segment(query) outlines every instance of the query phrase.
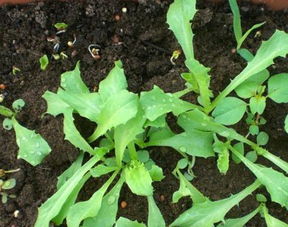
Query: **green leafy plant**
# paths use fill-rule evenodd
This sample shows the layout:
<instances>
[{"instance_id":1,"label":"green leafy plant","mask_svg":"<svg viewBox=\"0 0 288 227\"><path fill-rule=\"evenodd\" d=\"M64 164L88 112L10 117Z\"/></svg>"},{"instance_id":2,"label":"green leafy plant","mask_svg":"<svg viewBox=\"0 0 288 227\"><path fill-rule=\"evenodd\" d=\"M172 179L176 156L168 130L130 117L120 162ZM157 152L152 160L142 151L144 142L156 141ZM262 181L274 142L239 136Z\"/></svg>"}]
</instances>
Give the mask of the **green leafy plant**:
<instances>
[{"instance_id":1,"label":"green leafy plant","mask_svg":"<svg viewBox=\"0 0 288 227\"><path fill-rule=\"evenodd\" d=\"M7 130L11 130L13 128L15 132L16 137L16 141L19 148L18 156L16 157L23 159L29 163L34 166L37 165L50 153L51 149L48 144L40 135L35 133L35 132L24 127L16 120L17 114L21 111L25 104L24 100L20 99L14 101L12 105L13 110L10 109L0 104L0 114L6 118L3 121L3 128Z\"/></svg>"},{"instance_id":2,"label":"green leafy plant","mask_svg":"<svg viewBox=\"0 0 288 227\"><path fill-rule=\"evenodd\" d=\"M62 74L60 85L56 93L46 91L43 97L47 103L47 114L63 117L65 139L80 150L79 156L68 169L59 176L56 193L40 206L35 227L48 227L51 221L58 225L66 222L69 227L83 226L88 227L135 226L162 227L167 226L153 198L153 182L164 179L163 170L150 157L150 147L164 146L172 148L182 156L173 172L174 176L179 180L179 188L173 195L172 202L177 203L183 196L190 196L193 206L179 215L171 225L184 227L243 226L254 216L260 213L264 218L268 226L288 226L270 215L263 196L257 196L260 206L246 216L235 219L225 219L226 215L233 207L260 187L265 187L270 196L269 200L288 208L288 163L271 153L264 146L268 143L269 135L259 128L267 122L262 116L265 109L267 97L278 103L288 103L286 88L288 81L285 73L271 76L267 69L276 57L285 57L288 52L288 34L277 30L268 40L264 41L254 56L247 49L238 49L251 31L261 25L256 25L242 35L240 16L236 1L230 1L234 17L234 31L237 42L238 53L247 61L247 65L239 75L235 76L224 90L215 98L210 87L210 70L194 58L193 39L194 35L191 29L191 21L196 13L196 0L176 0L170 6L167 15L167 23L184 51L187 72L180 74L186 82L186 89L173 93L166 93L155 85L152 90L136 94L129 91L121 61L116 61L114 67L100 84L97 92L91 92L81 79L79 61L76 65L75 69ZM222 200L212 201L189 182L194 179L193 168L196 158L207 158L214 156L217 160L217 166L221 174L226 174L229 170L230 160L247 168L255 175L255 182L236 194ZM50 150L46 142L25 129L15 120L15 113L5 107L0 107L1 114L9 118L6 123L14 127L17 138L29 138L28 142L17 140L21 156L27 155L25 160L37 165ZM124 184L128 185L132 193L146 197L148 205L147 225L121 217L116 220L118 207L119 194ZM87 200L83 201L76 200L80 191L89 178L99 178L107 174L105 183ZM84 138L76 128L74 118L76 114L97 124L94 131L88 138ZM244 136L228 126L238 123L245 115L248 133ZM165 119L170 112L177 118L177 123L183 130L179 133L174 132ZM259 155L278 166L278 170L256 163ZM197 103L190 103L181 99L182 96L191 92L197 96ZM41 150L41 156L34 155L35 150ZM268 81L268 93L263 82ZM239 97L230 96L234 90Z\"/></svg>"}]
</instances>

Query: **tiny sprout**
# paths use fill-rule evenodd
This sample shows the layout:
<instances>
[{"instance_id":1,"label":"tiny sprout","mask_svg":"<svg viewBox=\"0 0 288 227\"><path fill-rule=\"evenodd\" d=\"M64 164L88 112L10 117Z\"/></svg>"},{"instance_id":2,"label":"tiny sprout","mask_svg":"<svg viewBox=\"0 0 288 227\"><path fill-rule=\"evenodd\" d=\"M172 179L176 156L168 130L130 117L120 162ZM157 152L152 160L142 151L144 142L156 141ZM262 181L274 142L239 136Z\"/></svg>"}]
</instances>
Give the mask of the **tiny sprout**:
<instances>
[{"instance_id":1,"label":"tiny sprout","mask_svg":"<svg viewBox=\"0 0 288 227\"><path fill-rule=\"evenodd\" d=\"M174 66L175 64L174 60L178 59L179 55L180 57L181 51L179 50L175 50L175 52L174 50L170 59L170 61Z\"/></svg>"},{"instance_id":2,"label":"tiny sprout","mask_svg":"<svg viewBox=\"0 0 288 227\"><path fill-rule=\"evenodd\" d=\"M101 46L97 44L91 44L88 46L88 50L91 55L95 60L96 58L96 60L101 58L100 54L99 54Z\"/></svg>"},{"instance_id":3,"label":"tiny sprout","mask_svg":"<svg viewBox=\"0 0 288 227\"><path fill-rule=\"evenodd\" d=\"M66 52L61 52L60 55L61 59L65 59L69 57L64 53Z\"/></svg>"},{"instance_id":4,"label":"tiny sprout","mask_svg":"<svg viewBox=\"0 0 288 227\"><path fill-rule=\"evenodd\" d=\"M18 211L20 210L16 210L13 212L13 216L16 218L18 218L20 212Z\"/></svg>"},{"instance_id":5,"label":"tiny sprout","mask_svg":"<svg viewBox=\"0 0 288 227\"><path fill-rule=\"evenodd\" d=\"M75 35L74 34L74 39L72 43L72 41L68 41L67 44L69 47L73 47L77 40Z\"/></svg>"},{"instance_id":6,"label":"tiny sprout","mask_svg":"<svg viewBox=\"0 0 288 227\"><path fill-rule=\"evenodd\" d=\"M0 177L2 177L6 175L4 174L14 173L20 171L20 168L12 170L8 170L0 169Z\"/></svg>"},{"instance_id":7,"label":"tiny sprout","mask_svg":"<svg viewBox=\"0 0 288 227\"><path fill-rule=\"evenodd\" d=\"M262 35L261 31L257 31L255 34L254 38L258 38L262 36Z\"/></svg>"},{"instance_id":8,"label":"tiny sprout","mask_svg":"<svg viewBox=\"0 0 288 227\"><path fill-rule=\"evenodd\" d=\"M2 94L0 94L0 103L4 101L5 96Z\"/></svg>"},{"instance_id":9,"label":"tiny sprout","mask_svg":"<svg viewBox=\"0 0 288 227\"><path fill-rule=\"evenodd\" d=\"M12 104L12 108L17 112L20 112L25 105L25 101L22 99L17 99L19 100L15 100Z\"/></svg>"},{"instance_id":10,"label":"tiny sprout","mask_svg":"<svg viewBox=\"0 0 288 227\"><path fill-rule=\"evenodd\" d=\"M54 27L59 31L61 31L62 29L62 31L66 29L68 26L68 24L64 23L57 23L53 25L55 26Z\"/></svg>"},{"instance_id":11,"label":"tiny sprout","mask_svg":"<svg viewBox=\"0 0 288 227\"><path fill-rule=\"evenodd\" d=\"M55 60L59 60L60 59L60 55L58 54L52 54L52 55Z\"/></svg>"},{"instance_id":12,"label":"tiny sprout","mask_svg":"<svg viewBox=\"0 0 288 227\"><path fill-rule=\"evenodd\" d=\"M39 60L41 70L44 71L47 67L49 63L49 60L47 55L43 55Z\"/></svg>"},{"instance_id":13,"label":"tiny sprout","mask_svg":"<svg viewBox=\"0 0 288 227\"><path fill-rule=\"evenodd\" d=\"M19 72L21 72L21 71L18 67L14 66L12 68L12 74L15 75Z\"/></svg>"}]
</instances>

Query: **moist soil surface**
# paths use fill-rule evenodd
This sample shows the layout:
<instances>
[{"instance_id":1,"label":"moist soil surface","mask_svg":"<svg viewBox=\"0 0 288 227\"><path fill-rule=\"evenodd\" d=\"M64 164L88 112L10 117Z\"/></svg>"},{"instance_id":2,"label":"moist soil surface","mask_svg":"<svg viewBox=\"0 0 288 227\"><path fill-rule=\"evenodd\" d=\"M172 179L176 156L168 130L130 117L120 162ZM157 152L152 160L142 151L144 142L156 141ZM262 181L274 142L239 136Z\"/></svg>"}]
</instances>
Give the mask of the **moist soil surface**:
<instances>
[{"instance_id":1,"label":"moist soil surface","mask_svg":"<svg viewBox=\"0 0 288 227\"><path fill-rule=\"evenodd\" d=\"M169 92L174 92L184 88L184 82L179 75L186 70L183 63L183 55L176 61L176 65L172 65L169 59L173 51L180 48L165 22L167 9L171 1L151 0L109 0L88 0L75 2L50 1L18 6L1 6L0 11L0 82L7 87L0 92L6 96L2 104L9 107L15 99L21 98L25 100L26 106L18 117L21 124L40 133L48 142L53 150L41 165L33 167L22 160L17 159L17 147L13 131L0 130L0 169L21 169L18 173L8 175L17 179L17 186L9 192L16 195L16 199L9 199L7 203L0 205L0 227L31 227L35 221L38 207L55 192L57 178L75 159L79 151L64 139L61 116L55 118L49 115L42 116L46 109L46 103L41 97L46 90L57 91L61 73L73 69L77 61L81 61L82 78L92 91L113 67L113 62L119 59L123 61L129 85L129 89L134 92L151 89L154 84ZM193 24L195 39L194 45L197 58L203 63L211 68L212 81L211 86L216 96L228 83L245 66L245 62L233 52L235 45L232 29L232 16L227 3L216 5L200 0L198 6L200 10ZM203 159L199 157L193 170L196 176L192 183L207 196L214 200L222 199L238 192L254 181L254 177L249 170L241 164L237 165L232 162L227 175L223 176L217 170L215 158ZM181 199L176 205L171 202L172 193L178 189L178 181L171 173L180 157L175 151L167 148L153 148L150 153L154 161L163 168L166 178L161 182L155 184L155 199L167 223L171 223L179 214L191 206L189 199ZM255 32L247 39L244 46L255 53L262 40L268 39L276 29L287 30L288 13L284 11L274 12L242 1L241 6L242 21L244 30L259 22L267 21L255 37ZM288 143L287 136L283 130L283 122L288 110L288 106L268 102L264 116L268 122L264 129L271 136L267 148L273 153L288 161ZM141 221L147 221L147 204L145 199L132 194L127 187L123 188L119 202L126 201L128 205L124 209L119 207L119 216L123 216ZM47 38L55 36L56 30L52 25L58 22L64 22L70 25L67 31L59 35L60 45L58 52L64 51L69 58L56 61L51 57L55 52L53 42L47 42ZM255 197L250 196L229 212L228 217L243 216L258 206ZM283 221L288 222L288 213L277 204L268 202L269 213ZM278 59L270 69L271 74L288 72L287 59ZM81 199L87 199L100 185L100 181L92 180L86 185L81 195ZM100 44L100 59L93 59L86 48L91 44ZM40 70L38 59L45 54L49 55L50 63L45 71ZM251 220L247 226L265 226L263 219L258 215ZM78 128L87 136L92 131L82 122ZM240 124L238 128L243 134L247 133L246 124ZM72 48L67 46L67 41L73 41L75 36L77 40ZM22 70L13 76L12 70L13 66ZM260 158L259 162L272 166ZM127 7L127 13L122 12L123 7ZM195 100L192 94L187 100ZM15 217L16 209L20 213ZM262 188L258 191L267 193Z\"/></svg>"}]
</instances>

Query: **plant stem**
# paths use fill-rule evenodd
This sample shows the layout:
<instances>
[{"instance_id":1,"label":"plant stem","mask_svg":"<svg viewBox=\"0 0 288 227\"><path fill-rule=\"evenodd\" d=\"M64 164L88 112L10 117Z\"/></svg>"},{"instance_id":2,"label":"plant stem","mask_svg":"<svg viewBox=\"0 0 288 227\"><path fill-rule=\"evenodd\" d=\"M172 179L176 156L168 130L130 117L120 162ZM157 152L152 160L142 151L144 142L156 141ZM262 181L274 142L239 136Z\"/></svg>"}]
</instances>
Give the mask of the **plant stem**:
<instances>
[{"instance_id":1,"label":"plant stem","mask_svg":"<svg viewBox=\"0 0 288 227\"><path fill-rule=\"evenodd\" d=\"M138 160L138 158L137 151L136 151L134 142L132 142L128 144L128 148L130 157L132 160Z\"/></svg>"}]
</instances>

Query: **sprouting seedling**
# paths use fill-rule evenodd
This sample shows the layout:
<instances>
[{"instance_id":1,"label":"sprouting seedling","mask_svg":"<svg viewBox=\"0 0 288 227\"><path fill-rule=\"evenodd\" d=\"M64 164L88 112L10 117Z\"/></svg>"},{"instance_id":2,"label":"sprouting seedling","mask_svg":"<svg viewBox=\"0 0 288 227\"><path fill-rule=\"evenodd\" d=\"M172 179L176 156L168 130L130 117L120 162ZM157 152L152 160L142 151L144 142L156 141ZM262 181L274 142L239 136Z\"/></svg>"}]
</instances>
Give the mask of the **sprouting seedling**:
<instances>
[{"instance_id":1,"label":"sprouting seedling","mask_svg":"<svg viewBox=\"0 0 288 227\"><path fill-rule=\"evenodd\" d=\"M175 52L174 50L170 59L170 61L174 66L175 64L174 60L177 60L179 57L181 53L181 51L179 50L175 50Z\"/></svg>"},{"instance_id":2,"label":"sprouting seedling","mask_svg":"<svg viewBox=\"0 0 288 227\"><path fill-rule=\"evenodd\" d=\"M101 46L97 44L91 44L88 46L88 50L91 55L94 59L98 59L102 56L100 56L100 52Z\"/></svg>"},{"instance_id":3,"label":"sprouting seedling","mask_svg":"<svg viewBox=\"0 0 288 227\"><path fill-rule=\"evenodd\" d=\"M41 70L44 71L47 67L49 63L49 60L47 55L46 54L42 56L39 60Z\"/></svg>"},{"instance_id":4,"label":"sprouting seedling","mask_svg":"<svg viewBox=\"0 0 288 227\"><path fill-rule=\"evenodd\" d=\"M12 74L15 75L19 72L21 72L21 71L18 67L14 66L12 68Z\"/></svg>"},{"instance_id":5,"label":"sprouting seedling","mask_svg":"<svg viewBox=\"0 0 288 227\"><path fill-rule=\"evenodd\" d=\"M0 177L2 177L6 175L7 174L14 173L20 171L20 168L12 170L8 170L0 169Z\"/></svg>"},{"instance_id":6,"label":"sprouting seedling","mask_svg":"<svg viewBox=\"0 0 288 227\"><path fill-rule=\"evenodd\" d=\"M9 194L5 191L8 190L13 189L16 185L16 180L14 178L10 178L6 180L4 180L0 179L0 194L2 198L2 200L1 198L2 203L6 203L9 197L10 198L15 198L16 196L12 194ZM7 174L18 172L21 169L9 170L0 169L0 177L2 177L6 175Z\"/></svg>"},{"instance_id":7,"label":"sprouting seedling","mask_svg":"<svg viewBox=\"0 0 288 227\"><path fill-rule=\"evenodd\" d=\"M64 31L68 28L68 24L61 22L63 23L58 23L54 24L54 27L59 31L63 31L64 29Z\"/></svg>"},{"instance_id":8,"label":"sprouting seedling","mask_svg":"<svg viewBox=\"0 0 288 227\"><path fill-rule=\"evenodd\" d=\"M250 29L245 32L245 34L242 33L241 18L238 5L237 2L237 0L229 0L229 2L233 15L233 26L234 34L236 39L237 45L237 49L238 51L241 47L246 38L248 37L251 32L265 24L265 22L253 25Z\"/></svg>"},{"instance_id":9,"label":"sprouting seedling","mask_svg":"<svg viewBox=\"0 0 288 227\"><path fill-rule=\"evenodd\" d=\"M1 199L2 203L7 203L8 198L15 198L16 196L12 194L9 194L5 191L8 190L13 189L16 185L16 180L13 178L9 178L11 179L4 180L0 179L0 194L2 198Z\"/></svg>"},{"instance_id":10,"label":"sprouting seedling","mask_svg":"<svg viewBox=\"0 0 288 227\"><path fill-rule=\"evenodd\" d=\"M67 44L69 47L73 47L77 40L75 33L73 36L74 36L74 40L72 41L68 41Z\"/></svg>"}]
</instances>

